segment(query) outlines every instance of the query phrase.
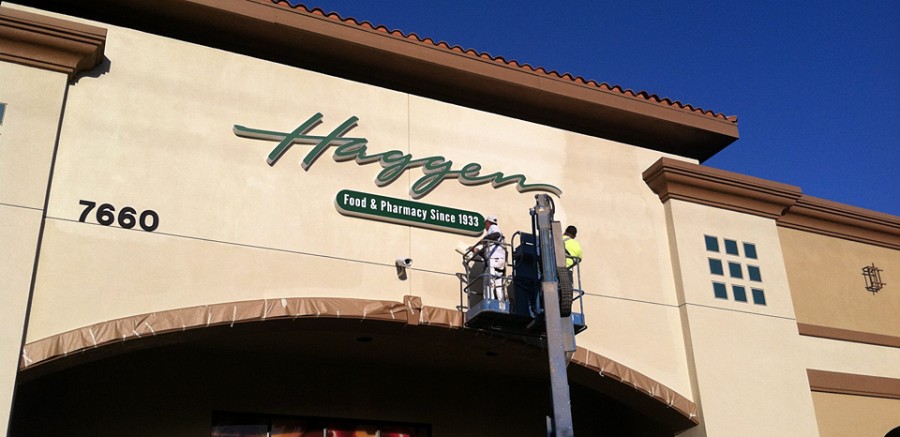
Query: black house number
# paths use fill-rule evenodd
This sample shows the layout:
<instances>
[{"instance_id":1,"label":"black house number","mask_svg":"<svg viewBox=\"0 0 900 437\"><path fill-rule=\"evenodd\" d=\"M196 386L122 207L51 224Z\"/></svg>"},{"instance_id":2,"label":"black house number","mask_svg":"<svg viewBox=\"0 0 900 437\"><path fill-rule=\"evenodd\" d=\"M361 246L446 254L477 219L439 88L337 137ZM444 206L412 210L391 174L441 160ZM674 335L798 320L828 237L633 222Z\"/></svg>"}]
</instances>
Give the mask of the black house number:
<instances>
[{"instance_id":1,"label":"black house number","mask_svg":"<svg viewBox=\"0 0 900 437\"><path fill-rule=\"evenodd\" d=\"M127 229L131 229L138 225L145 231L152 232L158 228L159 224L159 216L154 210L145 210L140 213L130 206L122 207L117 214L115 206L107 203L102 203L98 208L95 201L80 200L79 204L85 207L79 218L79 222L86 222L91 212L96 208L96 212L94 215L96 222L105 226L110 226L117 222L120 227Z\"/></svg>"}]
</instances>

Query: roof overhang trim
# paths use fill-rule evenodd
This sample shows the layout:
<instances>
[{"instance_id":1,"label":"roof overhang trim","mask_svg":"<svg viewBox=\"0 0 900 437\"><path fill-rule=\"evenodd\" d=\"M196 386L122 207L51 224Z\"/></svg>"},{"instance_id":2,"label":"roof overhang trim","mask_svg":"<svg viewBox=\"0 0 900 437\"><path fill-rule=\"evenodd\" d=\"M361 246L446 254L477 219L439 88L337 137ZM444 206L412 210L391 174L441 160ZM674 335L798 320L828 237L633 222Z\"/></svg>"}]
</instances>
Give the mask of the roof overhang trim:
<instances>
[{"instance_id":1,"label":"roof overhang trim","mask_svg":"<svg viewBox=\"0 0 900 437\"><path fill-rule=\"evenodd\" d=\"M817 233L830 236L893 249L900 250L900 217L843 204L810 196L804 195L782 216L778 218L777 225L782 227Z\"/></svg>"},{"instance_id":2,"label":"roof overhang trim","mask_svg":"<svg viewBox=\"0 0 900 437\"><path fill-rule=\"evenodd\" d=\"M643 172L642 176L647 185L658 195L663 203L671 199L675 199L712 206L769 218L777 218L803 194L799 187L774 182L669 158L661 158Z\"/></svg>"},{"instance_id":3,"label":"roof overhang trim","mask_svg":"<svg viewBox=\"0 0 900 437\"><path fill-rule=\"evenodd\" d=\"M738 138L737 121L672 104L669 100L648 99L644 95L603 89L594 85L504 62L498 58L450 49L440 45L330 17L266 0L84 0L74 3L45 0L20 0L25 4L154 33L396 90L550 126L704 161Z\"/></svg>"},{"instance_id":4,"label":"roof overhang trim","mask_svg":"<svg viewBox=\"0 0 900 437\"><path fill-rule=\"evenodd\" d=\"M71 82L78 73L94 68L102 62L106 38L107 30L102 28L39 15L6 7L0 7L0 60L66 74Z\"/></svg>"},{"instance_id":5,"label":"roof overhang trim","mask_svg":"<svg viewBox=\"0 0 900 437\"><path fill-rule=\"evenodd\" d=\"M799 187L748 176L670 158L661 158L643 172L643 179L663 203L673 199L774 219L779 227L790 228L877 246L900 250L900 217L804 195Z\"/></svg>"}]
</instances>

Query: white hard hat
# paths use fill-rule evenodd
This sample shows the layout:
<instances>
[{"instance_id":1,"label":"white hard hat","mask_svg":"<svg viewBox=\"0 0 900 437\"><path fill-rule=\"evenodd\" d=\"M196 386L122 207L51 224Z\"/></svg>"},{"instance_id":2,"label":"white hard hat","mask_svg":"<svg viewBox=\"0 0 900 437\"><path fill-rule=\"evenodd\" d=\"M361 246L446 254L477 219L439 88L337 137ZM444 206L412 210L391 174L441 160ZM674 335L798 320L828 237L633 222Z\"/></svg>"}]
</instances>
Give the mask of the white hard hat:
<instances>
[{"instance_id":1,"label":"white hard hat","mask_svg":"<svg viewBox=\"0 0 900 437\"><path fill-rule=\"evenodd\" d=\"M498 223L497 217L494 215L489 215L485 216L485 221L490 222L496 224Z\"/></svg>"}]
</instances>

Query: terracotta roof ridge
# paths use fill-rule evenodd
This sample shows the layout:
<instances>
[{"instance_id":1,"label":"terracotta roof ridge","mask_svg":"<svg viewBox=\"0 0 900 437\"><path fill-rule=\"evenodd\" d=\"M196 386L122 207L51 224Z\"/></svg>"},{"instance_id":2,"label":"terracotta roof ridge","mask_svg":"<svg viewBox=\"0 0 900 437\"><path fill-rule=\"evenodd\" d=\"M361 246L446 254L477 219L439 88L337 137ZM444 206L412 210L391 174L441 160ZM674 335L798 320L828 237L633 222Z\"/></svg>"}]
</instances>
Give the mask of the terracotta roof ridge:
<instances>
[{"instance_id":1,"label":"terracotta roof ridge","mask_svg":"<svg viewBox=\"0 0 900 437\"><path fill-rule=\"evenodd\" d=\"M339 22L382 33L394 37L409 40L480 59L490 61L526 71L576 83L583 86L595 88L603 91L621 94L625 96L679 109L712 118L718 119L736 124L738 120L736 116L728 116L668 98L662 98L657 95L643 91L635 92L630 89L624 89L618 85L611 85L568 73L560 73L555 70L549 70L539 66L535 67L527 63L521 63L513 59L508 60L501 56L494 56L486 52L480 52L474 49L466 49L458 45L452 45L445 41L437 41L428 37L421 37L415 32L406 33L397 29L390 29L383 25L376 25L368 21L360 21L352 17L343 17L337 12L327 12L318 7L311 8L299 2L292 4L291 0L270 0L273 4L286 6L312 15L316 15Z\"/></svg>"}]
</instances>

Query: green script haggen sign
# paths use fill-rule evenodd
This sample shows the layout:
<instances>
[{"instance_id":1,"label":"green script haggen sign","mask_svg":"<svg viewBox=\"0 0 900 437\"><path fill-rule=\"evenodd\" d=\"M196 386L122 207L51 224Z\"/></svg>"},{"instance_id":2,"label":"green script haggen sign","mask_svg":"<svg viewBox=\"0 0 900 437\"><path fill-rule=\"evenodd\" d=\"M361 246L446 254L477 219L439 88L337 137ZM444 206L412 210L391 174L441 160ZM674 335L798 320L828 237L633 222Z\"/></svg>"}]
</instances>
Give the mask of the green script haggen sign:
<instances>
[{"instance_id":1,"label":"green script haggen sign","mask_svg":"<svg viewBox=\"0 0 900 437\"><path fill-rule=\"evenodd\" d=\"M326 136L308 135L308 132L321 123L322 114L318 112L291 132L280 132L249 128L238 125L233 125L233 131L237 136L251 138L278 141L278 145L268 154L267 163L272 166L293 143L313 144L314 146L301 162L301 167L306 171L330 146L336 146L332 158L339 162L355 160L359 165L380 162L383 169L376 177L376 185L385 186L397 180L405 171L415 167L421 167L424 175L413 183L410 189L411 197L417 199L423 197L436 188L444 179L455 178L465 185L476 185L490 182L494 188L515 183L518 192L537 191L550 192L560 197L562 191L553 185L545 184L525 184L526 176L519 174L506 176L500 171L481 176L482 165L475 163L470 163L457 170L452 170L453 162L441 156L435 156L416 159L400 150L391 150L381 153L367 154L368 139L364 138L344 137L346 133L357 125L359 118L352 116Z\"/></svg>"},{"instance_id":2,"label":"green script haggen sign","mask_svg":"<svg viewBox=\"0 0 900 437\"><path fill-rule=\"evenodd\" d=\"M484 219L480 214L473 212L376 195L349 190L340 190L335 199L335 206L341 214L390 222L475 236L482 234Z\"/></svg>"}]
</instances>

